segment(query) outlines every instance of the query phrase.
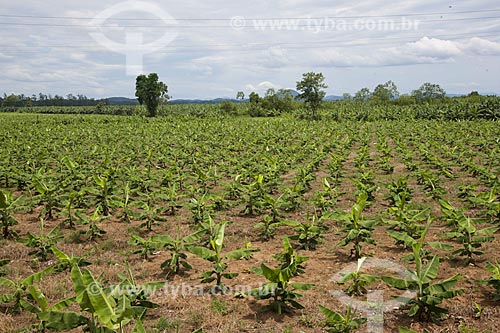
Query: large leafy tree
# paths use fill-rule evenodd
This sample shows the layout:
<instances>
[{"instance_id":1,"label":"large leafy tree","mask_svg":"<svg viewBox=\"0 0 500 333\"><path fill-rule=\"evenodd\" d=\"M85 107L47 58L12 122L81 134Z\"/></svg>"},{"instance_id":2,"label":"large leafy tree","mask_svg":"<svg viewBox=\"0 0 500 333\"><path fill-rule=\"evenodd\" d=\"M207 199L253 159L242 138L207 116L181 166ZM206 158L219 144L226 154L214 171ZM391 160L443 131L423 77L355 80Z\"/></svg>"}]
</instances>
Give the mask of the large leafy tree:
<instances>
[{"instance_id":1,"label":"large leafy tree","mask_svg":"<svg viewBox=\"0 0 500 333\"><path fill-rule=\"evenodd\" d=\"M396 98L400 95L399 94L396 84L392 81L389 81L384 84L381 84L377 85L373 92L372 97L376 102L380 102L384 103Z\"/></svg>"},{"instance_id":2,"label":"large leafy tree","mask_svg":"<svg viewBox=\"0 0 500 333\"><path fill-rule=\"evenodd\" d=\"M12 107L10 106L15 106L18 101L19 101L19 97L13 94L12 94L8 96L4 96L3 103L2 101L3 106L7 106Z\"/></svg>"},{"instance_id":3,"label":"large leafy tree","mask_svg":"<svg viewBox=\"0 0 500 333\"><path fill-rule=\"evenodd\" d=\"M244 92L243 91L239 91L236 96L236 99L239 100L244 100L245 96Z\"/></svg>"},{"instance_id":4,"label":"large leafy tree","mask_svg":"<svg viewBox=\"0 0 500 333\"><path fill-rule=\"evenodd\" d=\"M413 91L412 94L416 99L418 101L428 101L434 99L440 99L444 98L446 95L445 89L441 88L439 84L434 84L427 82L422 85L419 89Z\"/></svg>"},{"instance_id":5,"label":"large leafy tree","mask_svg":"<svg viewBox=\"0 0 500 333\"><path fill-rule=\"evenodd\" d=\"M263 107L268 110L275 111L274 113L279 114L292 111L293 106L293 97L290 90L284 89L280 89L277 91L270 87L267 91L262 101Z\"/></svg>"},{"instance_id":6,"label":"large leafy tree","mask_svg":"<svg viewBox=\"0 0 500 333\"><path fill-rule=\"evenodd\" d=\"M349 93L344 93L342 97L342 100L347 101L351 101L353 100L353 96Z\"/></svg>"},{"instance_id":7,"label":"large leafy tree","mask_svg":"<svg viewBox=\"0 0 500 333\"><path fill-rule=\"evenodd\" d=\"M258 104L261 100L261 99L258 93L252 92L251 92L249 96L249 102L252 103Z\"/></svg>"},{"instance_id":8,"label":"large leafy tree","mask_svg":"<svg viewBox=\"0 0 500 333\"><path fill-rule=\"evenodd\" d=\"M160 81L158 75L155 73L150 73L148 76L144 75L139 75L136 79L136 96L138 100L141 105L146 105L148 112L148 116L152 117L156 116L158 107L161 102L167 101L171 97L167 95L168 91L168 86L164 83Z\"/></svg>"},{"instance_id":9,"label":"large leafy tree","mask_svg":"<svg viewBox=\"0 0 500 333\"><path fill-rule=\"evenodd\" d=\"M325 78L322 73L307 72L309 73L303 73L303 77L301 81L297 82L296 88L300 93L297 97L297 99L303 100L310 109L311 110L313 119L318 119L317 111L321 105L321 103L326 94L322 89L328 88L328 85L324 82Z\"/></svg>"},{"instance_id":10,"label":"large leafy tree","mask_svg":"<svg viewBox=\"0 0 500 333\"><path fill-rule=\"evenodd\" d=\"M274 88L269 88L262 99L258 94L254 92L250 93L249 97L250 107L249 114L254 117L262 117L266 116L270 117L282 114L293 110L293 96L290 90L284 89L279 89L277 92Z\"/></svg>"},{"instance_id":11,"label":"large leafy tree","mask_svg":"<svg viewBox=\"0 0 500 333\"><path fill-rule=\"evenodd\" d=\"M369 89L365 87L356 92L354 98L353 96L353 100L358 101L367 101L371 97L371 93Z\"/></svg>"}]
</instances>

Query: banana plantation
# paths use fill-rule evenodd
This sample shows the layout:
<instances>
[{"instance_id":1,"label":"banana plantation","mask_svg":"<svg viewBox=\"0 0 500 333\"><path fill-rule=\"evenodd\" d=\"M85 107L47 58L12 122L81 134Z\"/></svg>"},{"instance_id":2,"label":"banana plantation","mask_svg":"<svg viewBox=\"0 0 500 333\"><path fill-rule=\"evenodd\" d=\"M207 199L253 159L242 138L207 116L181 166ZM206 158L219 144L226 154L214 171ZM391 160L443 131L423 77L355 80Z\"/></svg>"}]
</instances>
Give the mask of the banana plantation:
<instances>
[{"instance_id":1,"label":"banana plantation","mask_svg":"<svg viewBox=\"0 0 500 333\"><path fill-rule=\"evenodd\" d=\"M495 99L475 105L380 106L332 104L318 122L288 114L265 118L221 114L217 105L177 106L174 112L155 118L140 117L129 108L99 116L75 107L64 114L42 114L25 111L0 114L0 332L365 332L371 323L370 312L360 307L373 291L383 292L384 302L400 295L398 306L385 310L379 332L497 332L500 315L500 176L500 109ZM393 263L391 267L366 264L374 259ZM334 295L341 293L353 302L344 302ZM341 279L331 279L342 270Z\"/></svg>"}]
</instances>

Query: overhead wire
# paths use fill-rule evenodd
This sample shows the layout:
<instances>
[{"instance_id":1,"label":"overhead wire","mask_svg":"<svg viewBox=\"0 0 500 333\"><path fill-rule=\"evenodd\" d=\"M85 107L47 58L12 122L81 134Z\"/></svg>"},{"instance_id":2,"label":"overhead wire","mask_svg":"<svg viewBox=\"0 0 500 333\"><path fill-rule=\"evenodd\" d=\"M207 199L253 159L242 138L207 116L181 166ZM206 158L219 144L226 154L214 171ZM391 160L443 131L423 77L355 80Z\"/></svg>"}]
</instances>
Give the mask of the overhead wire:
<instances>
[{"instance_id":1,"label":"overhead wire","mask_svg":"<svg viewBox=\"0 0 500 333\"><path fill-rule=\"evenodd\" d=\"M435 12L423 13L411 13L395 14L373 15L338 16L310 17L311 19L326 18L346 19L369 18L398 17L445 15L474 14L479 13L500 12L500 8L495 8L493 9L458 11ZM86 20L101 19L98 15L94 17L76 16L53 16L31 15L22 15L0 14L0 17L13 18L24 18L47 19L57 19L80 20ZM176 18L170 20L181 21L230 21L234 18ZM165 19L159 18L107 18L108 20L125 21L162 21ZM303 19L308 17L249 17L244 20L267 20L290 19Z\"/></svg>"},{"instance_id":2,"label":"overhead wire","mask_svg":"<svg viewBox=\"0 0 500 333\"><path fill-rule=\"evenodd\" d=\"M201 29L211 28L218 29L216 28L231 29L235 28L231 24L225 25L181 25L177 24L165 25L114 25L85 24L68 24L46 23L30 23L8 22L0 22L0 25L15 26L30 26L53 27L62 27L105 28L137 28L160 29L171 28L192 29L203 28ZM285 19L275 19L278 20L283 20L283 23L278 24L270 20L264 20L260 23L257 19L251 24L238 27L240 29L252 29L264 31L271 29L275 31L296 31L296 28L304 27L308 28L312 27L316 24L315 20L323 20L328 18L307 18ZM471 20L483 20L500 19L500 16L487 16L485 17L455 18L451 19L442 18L438 19L418 20L419 23L442 22L468 21ZM343 26L354 26L359 25L359 23L342 23ZM309 23L299 23L295 24L292 20L303 20ZM393 24L407 24L402 22L393 22ZM291 28L286 27L286 23L290 23ZM264 23L263 21L268 21L269 24ZM291 22L286 22L287 19Z\"/></svg>"},{"instance_id":3,"label":"overhead wire","mask_svg":"<svg viewBox=\"0 0 500 333\"><path fill-rule=\"evenodd\" d=\"M173 49L177 52L193 48L195 52L221 51L238 52L254 52L264 50L270 47L286 47L292 49L303 49L331 47L356 46L370 45L374 40L383 40L376 45L392 44L398 41L414 42L423 37L421 33L419 36L401 37L392 38L388 37L370 37L367 41L337 40L326 40L290 42L255 43L233 44L170 45L165 45L163 49ZM38 53L45 52L53 52L54 50L75 49L86 51L92 51L92 49L105 49L101 46L94 44L92 45L0 45L0 54ZM90 28L95 27L103 28L107 27L118 28L230 28L232 26L188 25L171 25L167 26L143 25L103 25L34 23L0 22L0 25L14 25L60 27L83 27ZM477 10L452 12L394 14L382 15L338 16L328 16L316 19L334 18L351 19L382 17L403 17L418 16L471 14L493 12L500 12L500 9ZM424 34L430 38L463 39L467 36L486 37L500 37L500 31L482 31L466 33L434 34ZM12 15L8 14L0 14L0 17L11 18L65 19L94 19L89 17L63 16ZM418 20L419 23L432 22L449 22L469 20L483 20L500 19L500 16L485 16L481 17L455 18L447 18L427 20ZM294 24L291 29L280 29L269 25L261 27L261 31L285 32L292 31L304 32L308 30L300 28L311 28L311 23L307 24ZM183 18L176 21L226 21L232 19L218 18ZM301 18L248 18L244 21L259 20L312 20L316 18ZM342 24L343 30L330 30L350 33L359 32L348 28L354 24ZM135 20L158 21L163 19L117 18L109 18L115 20ZM33 52L27 51L21 49L44 49ZM403 24L398 21L393 24ZM251 24L245 28L252 28ZM213 48L227 48L217 50ZM331 32L329 30L325 31L320 32Z\"/></svg>"}]
</instances>

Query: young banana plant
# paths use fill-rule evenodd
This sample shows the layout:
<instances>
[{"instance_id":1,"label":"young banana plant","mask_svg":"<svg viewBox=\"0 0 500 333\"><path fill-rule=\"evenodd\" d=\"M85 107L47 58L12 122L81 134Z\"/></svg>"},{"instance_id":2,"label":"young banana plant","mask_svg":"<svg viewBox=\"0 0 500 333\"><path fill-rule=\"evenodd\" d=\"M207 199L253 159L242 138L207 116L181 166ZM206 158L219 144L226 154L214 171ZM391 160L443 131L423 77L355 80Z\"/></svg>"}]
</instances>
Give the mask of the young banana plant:
<instances>
[{"instance_id":1,"label":"young banana plant","mask_svg":"<svg viewBox=\"0 0 500 333\"><path fill-rule=\"evenodd\" d=\"M113 206L114 206L120 209L120 211L117 215L117 216L121 221L126 223L130 223L132 218L133 218L134 213L131 207L132 200L131 199L131 194L130 183L128 182L124 184L123 193L123 198L121 199L115 198L115 200L113 200Z\"/></svg>"},{"instance_id":2,"label":"young banana plant","mask_svg":"<svg viewBox=\"0 0 500 333\"><path fill-rule=\"evenodd\" d=\"M97 188L90 188L89 191L95 197L96 201L96 208L100 208L104 216L109 216L112 203L112 198L113 188L112 183L108 175L102 175L104 176L97 175L93 175L94 182L97 186Z\"/></svg>"},{"instance_id":3,"label":"young banana plant","mask_svg":"<svg viewBox=\"0 0 500 333\"><path fill-rule=\"evenodd\" d=\"M371 202L375 200L375 196L374 193L378 191L379 187L375 184L373 175L374 171L372 169L371 171L361 172L358 177L358 179L352 179L353 183L357 186L357 195L360 195L364 193L367 195L367 202Z\"/></svg>"},{"instance_id":4,"label":"young banana plant","mask_svg":"<svg viewBox=\"0 0 500 333\"><path fill-rule=\"evenodd\" d=\"M229 200L236 200L239 198L242 191L242 186L240 182L241 178L241 174L238 174L233 180L226 185L225 184L226 190L226 191L224 195L225 198Z\"/></svg>"},{"instance_id":5,"label":"young banana plant","mask_svg":"<svg viewBox=\"0 0 500 333\"><path fill-rule=\"evenodd\" d=\"M496 187L494 187L491 191L490 193L485 194L486 198L478 198L478 205L482 205L486 208L484 212L485 215L489 216L498 222L500 219L500 201L496 193Z\"/></svg>"},{"instance_id":6,"label":"young banana plant","mask_svg":"<svg viewBox=\"0 0 500 333\"><path fill-rule=\"evenodd\" d=\"M459 274L444 280L434 282L438 275L439 263L439 258L436 254L425 266L424 261L421 255L421 251L424 245L424 239L433 220L430 219L419 241L412 246L415 263L415 270L408 270L406 278L383 276L382 280L389 285L400 290L405 290L416 291L415 297L407 300L406 308L408 308L408 315L411 317L416 316L421 320L429 321L439 319L443 314L448 313L446 309L439 306L443 300L455 297L463 293L464 289L453 289L462 276Z\"/></svg>"},{"instance_id":7,"label":"young banana plant","mask_svg":"<svg viewBox=\"0 0 500 333\"><path fill-rule=\"evenodd\" d=\"M171 215L176 215L177 211L183 206L178 202L179 200L179 195L177 190L177 186L178 185L174 184L165 189L165 193L164 197L166 206L165 209L166 214Z\"/></svg>"},{"instance_id":8,"label":"young banana plant","mask_svg":"<svg viewBox=\"0 0 500 333\"><path fill-rule=\"evenodd\" d=\"M275 199L271 196L268 194L264 194L264 199L267 204L269 209L270 209L270 214L269 214L272 218L273 223L277 223L281 219L284 217L280 212L281 196L276 199Z\"/></svg>"},{"instance_id":9,"label":"young banana plant","mask_svg":"<svg viewBox=\"0 0 500 333\"><path fill-rule=\"evenodd\" d=\"M261 230L258 235L263 241L267 241L275 237L276 230L279 226L283 225L283 221L275 221L271 216L266 214L262 217L262 221L254 225L255 230L256 229L261 229Z\"/></svg>"},{"instance_id":10,"label":"young banana plant","mask_svg":"<svg viewBox=\"0 0 500 333\"><path fill-rule=\"evenodd\" d=\"M10 229L14 226L18 224L18 222L12 214L16 212L20 209L20 201L22 198L22 196L15 198L11 192L5 192L0 189L0 225L2 237L5 239L12 239L17 238L17 231Z\"/></svg>"},{"instance_id":11,"label":"young banana plant","mask_svg":"<svg viewBox=\"0 0 500 333\"><path fill-rule=\"evenodd\" d=\"M51 248L52 253L53 253L59 262L53 266L54 272L61 272L66 270L70 270L75 265L80 266L78 267L83 267L91 265L92 263L80 257L76 257L72 255L68 255L53 245Z\"/></svg>"},{"instance_id":12,"label":"young banana plant","mask_svg":"<svg viewBox=\"0 0 500 333\"><path fill-rule=\"evenodd\" d=\"M399 178L396 180L388 183L384 185L389 191L389 195L384 199L391 201L392 205L397 205L398 201L401 200L408 202L412 199L413 195L413 191L409 188L408 183L409 175Z\"/></svg>"},{"instance_id":13,"label":"young banana plant","mask_svg":"<svg viewBox=\"0 0 500 333\"><path fill-rule=\"evenodd\" d=\"M483 243L494 241L494 233L498 231L499 227L489 227L478 229L476 223L485 221L471 218L460 212L460 214L455 222L456 225L453 231L442 234L442 237L456 240L462 247L452 252L453 255L466 256L466 264L473 263L473 255L479 256L484 253L479 249L483 246Z\"/></svg>"},{"instance_id":14,"label":"young banana plant","mask_svg":"<svg viewBox=\"0 0 500 333\"><path fill-rule=\"evenodd\" d=\"M394 171L394 166L391 164L389 155L385 157L381 157L377 163L380 168L388 175L393 173Z\"/></svg>"},{"instance_id":15,"label":"young banana plant","mask_svg":"<svg viewBox=\"0 0 500 333\"><path fill-rule=\"evenodd\" d=\"M25 278L18 280L11 280L0 276L0 286L10 288L10 292L4 292L0 297L0 304L9 304L9 309L13 312L18 312L29 307L29 303L30 293L29 288L33 286L36 283L40 283L41 279L52 272L54 268L53 266L49 266L49 267L39 272L33 274Z\"/></svg>"},{"instance_id":16,"label":"young banana plant","mask_svg":"<svg viewBox=\"0 0 500 333\"><path fill-rule=\"evenodd\" d=\"M301 264L309 258L296 255L291 246L289 240L285 237L283 241L284 247L284 252L278 254L273 257L281 262L279 266L273 269L262 263L260 268L255 271L269 281L258 288L253 289L246 293L239 295L245 297L252 296L258 300L271 300L270 304L267 305L262 309L266 311L270 310L278 313L289 312L295 309L305 309L298 301L302 296L297 291L309 290L313 288L313 284L290 282L291 279L304 272L304 268Z\"/></svg>"},{"instance_id":17,"label":"young banana plant","mask_svg":"<svg viewBox=\"0 0 500 333\"><path fill-rule=\"evenodd\" d=\"M342 279L337 283L341 284L345 284L351 281L351 283L345 291L349 295L355 295L357 296L364 295L367 291L365 287L372 283L380 280L380 277L375 276L370 274L361 273L361 269L364 261L368 258L365 257L358 259L357 266L356 270L348 274L344 275Z\"/></svg>"},{"instance_id":18,"label":"young banana plant","mask_svg":"<svg viewBox=\"0 0 500 333\"><path fill-rule=\"evenodd\" d=\"M346 310L345 315L343 315L320 305L319 308L320 312L326 317L326 331L330 333L349 333L358 330L362 324L366 322L365 318L354 317L353 310L350 305Z\"/></svg>"},{"instance_id":19,"label":"young banana plant","mask_svg":"<svg viewBox=\"0 0 500 333\"><path fill-rule=\"evenodd\" d=\"M419 332L409 329L401 327L398 327L398 329L399 333L419 333L421 332ZM424 329L421 333L432 333L426 329Z\"/></svg>"},{"instance_id":20,"label":"young banana plant","mask_svg":"<svg viewBox=\"0 0 500 333\"><path fill-rule=\"evenodd\" d=\"M31 255L34 255L38 258L43 261L47 261L48 255L51 251L52 246L54 246L57 242L63 238L63 236L59 234L60 230L60 226L57 226L47 233L45 233L45 222L42 217L40 220L40 232L38 235L30 232L28 232L26 238L20 239L20 242L24 244L29 247L34 248L34 250L28 253Z\"/></svg>"},{"instance_id":21,"label":"young banana plant","mask_svg":"<svg viewBox=\"0 0 500 333\"><path fill-rule=\"evenodd\" d=\"M82 187L84 182L85 176L81 171L81 166L70 158L70 157L66 155L60 161L61 170L64 178L61 184L64 188L69 188L73 191L79 192Z\"/></svg>"},{"instance_id":22,"label":"young banana plant","mask_svg":"<svg viewBox=\"0 0 500 333\"><path fill-rule=\"evenodd\" d=\"M418 239L422 232L425 228L425 224L421 223L428 218L430 213L430 209L420 210L412 210L408 209L404 197L400 199L399 195L395 195L396 206L389 208L389 213L394 219L382 219L384 223L389 224L389 230L386 231L390 236L396 240L396 245L402 245L404 249L411 248L414 239Z\"/></svg>"},{"instance_id":23,"label":"young banana plant","mask_svg":"<svg viewBox=\"0 0 500 333\"><path fill-rule=\"evenodd\" d=\"M490 263L488 262L485 267L487 271L491 273L490 277L486 280L481 280L477 281L480 285L493 287L495 289L495 293L493 296L493 300L495 301L499 301L500 299L500 264L497 260L496 263Z\"/></svg>"},{"instance_id":24,"label":"young banana plant","mask_svg":"<svg viewBox=\"0 0 500 333\"><path fill-rule=\"evenodd\" d=\"M188 250L199 257L212 263L212 269L200 275L201 281L203 283L210 283L215 281L216 285L213 290L215 292L219 292L224 293L226 289L224 283L222 282L222 278L229 279L233 279L239 274L226 272L228 265L226 261L228 259L233 259L238 260L243 258L248 259L251 257L253 252L260 251L257 249L251 249L247 248L234 250L226 253L222 252L224 244L225 228L228 222L223 222L215 226L215 237L211 238L209 244L211 248L193 245L187 247Z\"/></svg>"},{"instance_id":25,"label":"young banana plant","mask_svg":"<svg viewBox=\"0 0 500 333\"><path fill-rule=\"evenodd\" d=\"M7 274L6 271L7 266L10 262L10 260L6 259L1 259L0 262L0 277L1 277Z\"/></svg>"},{"instance_id":26,"label":"young banana plant","mask_svg":"<svg viewBox=\"0 0 500 333\"><path fill-rule=\"evenodd\" d=\"M100 228L99 224L105 220L109 218L105 216L101 216L101 208L97 207L95 211L88 217L82 217L82 223L89 226L86 231L82 231L79 233L87 236L89 241L94 241L98 239L103 237L107 232L101 228Z\"/></svg>"},{"instance_id":27,"label":"young banana plant","mask_svg":"<svg viewBox=\"0 0 500 333\"><path fill-rule=\"evenodd\" d=\"M63 301L48 309L37 314L40 320L45 323L45 327L59 331L79 328L86 332L95 333L122 333L133 323L131 330L136 333L146 333L142 323L145 316L147 309L157 307L157 305L147 300L151 293L164 286L164 282L157 282L149 283L143 286L136 286L132 276L128 278L121 275L122 281L118 286L105 287L95 278L89 270L82 270L75 264L71 271L71 276L75 293L75 297ZM62 311L66 306L76 302L80 306L80 312L70 311Z\"/></svg>"},{"instance_id":28,"label":"young banana plant","mask_svg":"<svg viewBox=\"0 0 500 333\"><path fill-rule=\"evenodd\" d=\"M264 189L264 175L260 174L254 177L255 181L247 185L244 185L242 188L243 199L245 203L245 207L242 213L244 215L253 215L257 212L260 212L266 205L265 197L266 193Z\"/></svg>"},{"instance_id":29,"label":"young banana plant","mask_svg":"<svg viewBox=\"0 0 500 333\"><path fill-rule=\"evenodd\" d=\"M440 200L443 194L445 194L445 190L440 185L440 180L439 176L434 174L427 170L421 170L416 173L416 176L419 184L423 186L424 190L428 193L425 193L430 196L436 200Z\"/></svg>"},{"instance_id":30,"label":"young banana plant","mask_svg":"<svg viewBox=\"0 0 500 333\"><path fill-rule=\"evenodd\" d=\"M280 208L287 212L291 212L295 211L301 207L301 202L303 198L304 190L298 183L290 188L286 186L283 190L283 194L281 197L281 203Z\"/></svg>"},{"instance_id":31,"label":"young banana plant","mask_svg":"<svg viewBox=\"0 0 500 333\"><path fill-rule=\"evenodd\" d=\"M131 245L138 247L138 249L134 251L134 254L139 254L144 260L148 260L151 255L156 251L164 245L164 244L153 238L145 239L137 235L130 235L131 238L128 243Z\"/></svg>"},{"instance_id":32,"label":"young banana plant","mask_svg":"<svg viewBox=\"0 0 500 333\"><path fill-rule=\"evenodd\" d=\"M42 178L43 170L39 170L33 180L33 183L36 190L39 193L37 197L38 201L43 204L43 207L38 216L51 220L54 218L54 213L60 210L60 199L58 195L58 186L47 182Z\"/></svg>"},{"instance_id":33,"label":"young banana plant","mask_svg":"<svg viewBox=\"0 0 500 333\"><path fill-rule=\"evenodd\" d=\"M334 184L339 185L341 177L342 177L342 165L345 160L344 156L340 156L338 155L332 154L330 163L327 166L328 171L334 183Z\"/></svg>"},{"instance_id":34,"label":"young banana plant","mask_svg":"<svg viewBox=\"0 0 500 333\"><path fill-rule=\"evenodd\" d=\"M323 190L316 191L314 195L313 202L316 212L320 217L326 212L330 209L333 209L337 200L337 198L340 194L335 187L332 186L328 180L328 178L322 178Z\"/></svg>"},{"instance_id":35,"label":"young banana plant","mask_svg":"<svg viewBox=\"0 0 500 333\"><path fill-rule=\"evenodd\" d=\"M23 308L28 311L36 315L40 321L36 324L32 324L27 330L31 331L44 332L48 329L57 329L59 324L58 324L46 319L50 317L50 313L62 310L70 306L76 302L76 298L68 298L49 306L49 301L40 288L34 285L29 285L26 290L28 294L28 299L23 302Z\"/></svg>"},{"instance_id":36,"label":"young banana plant","mask_svg":"<svg viewBox=\"0 0 500 333\"><path fill-rule=\"evenodd\" d=\"M193 267L187 262L187 248L200 239L207 233L203 230L181 237L180 232L180 226L178 226L176 238L173 238L168 235L157 235L153 236L154 240L162 244L162 247L170 251L170 258L166 260L161 264L161 268L169 274L179 274L181 266L188 270Z\"/></svg>"},{"instance_id":37,"label":"young banana plant","mask_svg":"<svg viewBox=\"0 0 500 333\"><path fill-rule=\"evenodd\" d=\"M462 214L463 216L463 211L454 207L454 206L447 201L443 199L439 199L438 202L440 206L443 215L442 219L449 225L456 228L457 222L461 217Z\"/></svg>"},{"instance_id":38,"label":"young banana plant","mask_svg":"<svg viewBox=\"0 0 500 333\"><path fill-rule=\"evenodd\" d=\"M192 211L192 219L195 225L203 222L212 212L211 197L206 193L199 197L195 197L191 198L188 204L188 208Z\"/></svg>"},{"instance_id":39,"label":"young banana plant","mask_svg":"<svg viewBox=\"0 0 500 333\"><path fill-rule=\"evenodd\" d=\"M66 226L71 229L75 228L75 222L81 222L80 214L79 210L75 207L79 198L83 196L83 191L77 192L72 190L67 194L62 196L64 199L63 204L63 208L60 214L66 218L61 222L61 226Z\"/></svg>"},{"instance_id":40,"label":"young banana plant","mask_svg":"<svg viewBox=\"0 0 500 333\"><path fill-rule=\"evenodd\" d=\"M322 220L318 219L316 215L313 215L307 222L303 222L293 221L289 220L283 221L283 224L289 226L294 227L296 234L288 237L290 239L299 242L301 248L308 250L315 250L320 242L323 237L324 239L324 232L326 231L326 227L322 224Z\"/></svg>"},{"instance_id":41,"label":"young banana plant","mask_svg":"<svg viewBox=\"0 0 500 333\"><path fill-rule=\"evenodd\" d=\"M351 243L354 245L350 255L357 259L361 258L362 243L375 244L375 241L372 236L373 231L377 221L375 220L365 220L362 216L362 212L367 202L368 194L364 192L360 193L356 202L353 206L350 214L342 211L337 211L337 218L344 222L342 229L346 234L344 238L339 242L339 246L346 246Z\"/></svg>"},{"instance_id":42,"label":"young banana plant","mask_svg":"<svg viewBox=\"0 0 500 333\"><path fill-rule=\"evenodd\" d=\"M153 199L149 197L147 202L143 202L141 206L142 210L141 212L137 214L137 219L144 222L139 225L140 228L145 227L148 232L152 232L152 227L159 222L165 222L167 219L160 215L164 212L164 207L155 207Z\"/></svg>"}]
</instances>

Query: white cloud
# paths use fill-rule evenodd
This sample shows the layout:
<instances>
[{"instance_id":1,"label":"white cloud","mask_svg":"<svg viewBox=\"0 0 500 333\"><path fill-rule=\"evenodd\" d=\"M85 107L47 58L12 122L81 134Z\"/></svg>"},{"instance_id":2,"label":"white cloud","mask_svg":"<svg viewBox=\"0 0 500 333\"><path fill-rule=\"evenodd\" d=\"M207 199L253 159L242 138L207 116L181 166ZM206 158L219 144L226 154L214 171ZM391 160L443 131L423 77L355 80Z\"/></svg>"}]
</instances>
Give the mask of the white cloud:
<instances>
[{"instance_id":1,"label":"white cloud","mask_svg":"<svg viewBox=\"0 0 500 333\"><path fill-rule=\"evenodd\" d=\"M432 58L437 59L445 59L461 55L462 53L458 43L452 41L433 38L423 37L423 38L413 43L409 43L404 46L404 52L410 54L420 57Z\"/></svg>"},{"instance_id":2,"label":"white cloud","mask_svg":"<svg viewBox=\"0 0 500 333\"><path fill-rule=\"evenodd\" d=\"M248 92L256 92L260 94L264 94L268 89L273 89L277 90L282 88L281 87L268 81L264 81L259 83L255 85L250 83L245 85L245 91Z\"/></svg>"},{"instance_id":3,"label":"white cloud","mask_svg":"<svg viewBox=\"0 0 500 333\"><path fill-rule=\"evenodd\" d=\"M257 57L254 57L255 63L256 64L266 67L280 67L292 64L294 62L291 58L287 50L279 46L274 46L276 47L271 47L266 50L262 51Z\"/></svg>"},{"instance_id":4,"label":"white cloud","mask_svg":"<svg viewBox=\"0 0 500 333\"><path fill-rule=\"evenodd\" d=\"M392 50L402 55L414 55L417 59L435 61L445 61L454 60L458 57L463 56L486 55L500 55L500 43L494 42L484 39L476 37L471 38L467 41L458 41L446 40L425 37L414 43L409 43L402 47L398 48L393 48Z\"/></svg>"},{"instance_id":5,"label":"white cloud","mask_svg":"<svg viewBox=\"0 0 500 333\"><path fill-rule=\"evenodd\" d=\"M456 62L458 58L462 56L485 55L500 55L500 43L498 43L476 37L464 42L424 37L417 41L408 43L397 47L381 48L375 48L366 54L360 53L343 48L342 51L335 49L329 49L321 51L315 51L311 53L314 63L324 67L376 67L447 63Z\"/></svg>"},{"instance_id":6,"label":"white cloud","mask_svg":"<svg viewBox=\"0 0 500 333\"><path fill-rule=\"evenodd\" d=\"M476 37L471 38L469 42L465 43L462 47L465 51L473 54L482 55L486 55L490 56L500 55L500 43L491 41Z\"/></svg>"},{"instance_id":7,"label":"white cloud","mask_svg":"<svg viewBox=\"0 0 500 333\"><path fill-rule=\"evenodd\" d=\"M313 51L311 55L313 62L318 64L318 66L325 67L347 67L366 66L372 64L374 60L368 56L358 55L351 52L346 51L342 52L338 50L334 49L328 49L320 51Z\"/></svg>"},{"instance_id":8,"label":"white cloud","mask_svg":"<svg viewBox=\"0 0 500 333\"><path fill-rule=\"evenodd\" d=\"M206 64L195 61L187 63L186 63L185 63L178 65L177 68L181 70L186 70L196 75L204 77L212 76L213 74L213 67Z\"/></svg>"}]
</instances>

